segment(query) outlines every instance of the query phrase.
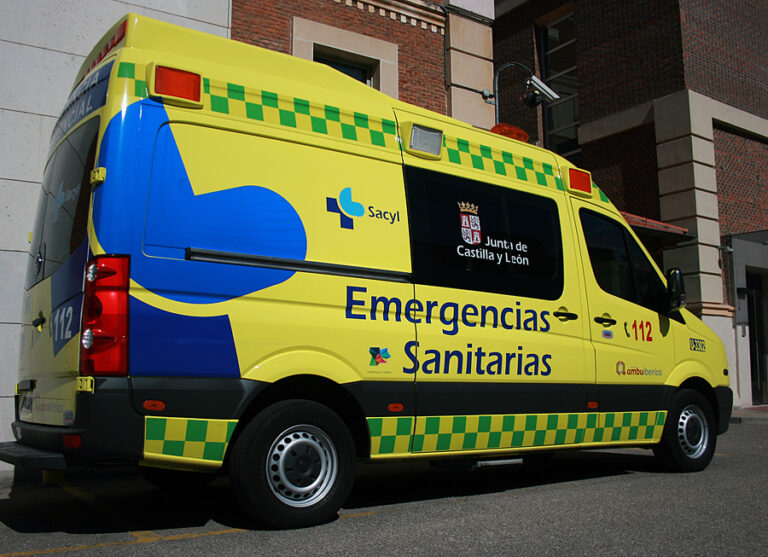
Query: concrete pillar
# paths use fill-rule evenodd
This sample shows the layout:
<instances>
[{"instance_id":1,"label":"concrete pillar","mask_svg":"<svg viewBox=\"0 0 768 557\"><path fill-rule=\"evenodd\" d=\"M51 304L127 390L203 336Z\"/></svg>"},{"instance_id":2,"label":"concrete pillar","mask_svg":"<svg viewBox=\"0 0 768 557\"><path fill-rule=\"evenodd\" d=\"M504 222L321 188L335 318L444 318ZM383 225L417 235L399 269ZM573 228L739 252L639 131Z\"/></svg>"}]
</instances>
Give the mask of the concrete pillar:
<instances>
[{"instance_id":1,"label":"concrete pillar","mask_svg":"<svg viewBox=\"0 0 768 557\"><path fill-rule=\"evenodd\" d=\"M720 237L712 117L694 93L686 90L654 100L654 108L661 221L687 228L695 236L694 240L664 252L664 267L680 267L685 275L689 309L702 316L733 317L733 308L724 303L722 274L720 258Z\"/></svg>"},{"instance_id":2,"label":"concrete pillar","mask_svg":"<svg viewBox=\"0 0 768 557\"><path fill-rule=\"evenodd\" d=\"M446 8L447 14L446 43L446 80L448 91L448 115L481 128L490 129L494 124L494 110L492 105L486 103L479 91L486 88L491 92L493 88L493 42L492 38L493 2L486 0L470 2L466 1L452 0Z\"/></svg>"}]
</instances>

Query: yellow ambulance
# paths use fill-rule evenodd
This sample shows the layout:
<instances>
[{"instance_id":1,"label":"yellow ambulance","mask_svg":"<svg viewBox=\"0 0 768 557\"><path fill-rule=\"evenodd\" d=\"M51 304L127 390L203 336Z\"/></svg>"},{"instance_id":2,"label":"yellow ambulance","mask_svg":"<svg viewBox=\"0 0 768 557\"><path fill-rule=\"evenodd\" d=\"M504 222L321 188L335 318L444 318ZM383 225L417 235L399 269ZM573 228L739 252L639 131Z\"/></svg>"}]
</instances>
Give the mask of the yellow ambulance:
<instances>
[{"instance_id":1,"label":"yellow ambulance","mask_svg":"<svg viewBox=\"0 0 768 557\"><path fill-rule=\"evenodd\" d=\"M725 352L719 338L687 309L680 271L661 274L624 220L587 173L552 153L395 100L322 65L130 14L108 32L85 61L53 132L30 249L23 305L22 354L16 396L15 442L0 444L0 458L20 466L57 471L77 462L135 461L155 484L203 482L226 470L246 512L271 526L299 526L331 519L349 495L358 459L466 458L477 459L613 446L649 447L670 469L703 470L713 457L717 435L728 428L732 402Z\"/></svg>"}]
</instances>

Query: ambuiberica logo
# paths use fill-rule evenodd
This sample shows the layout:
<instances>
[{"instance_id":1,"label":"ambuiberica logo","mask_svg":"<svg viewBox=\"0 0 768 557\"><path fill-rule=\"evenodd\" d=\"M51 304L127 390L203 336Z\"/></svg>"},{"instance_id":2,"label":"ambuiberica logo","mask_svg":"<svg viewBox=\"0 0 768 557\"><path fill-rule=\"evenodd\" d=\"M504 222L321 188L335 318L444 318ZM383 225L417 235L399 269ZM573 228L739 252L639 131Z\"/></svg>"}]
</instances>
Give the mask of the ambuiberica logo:
<instances>
[{"instance_id":1,"label":"ambuiberica logo","mask_svg":"<svg viewBox=\"0 0 768 557\"><path fill-rule=\"evenodd\" d=\"M328 212L339 214L340 221L339 222L340 228L354 230L354 223L355 219L367 217L383 221L389 224L399 223L401 219L400 211L395 211L388 209L379 208L374 205L369 205L366 207L361 203L353 200L352 187L346 187L339 193L338 197L326 197L326 207Z\"/></svg>"},{"instance_id":2,"label":"ambuiberica logo","mask_svg":"<svg viewBox=\"0 0 768 557\"><path fill-rule=\"evenodd\" d=\"M662 370L658 369L654 369L634 367L627 367L624 361L617 361L616 366L616 373L620 376L662 376L663 374Z\"/></svg>"}]
</instances>

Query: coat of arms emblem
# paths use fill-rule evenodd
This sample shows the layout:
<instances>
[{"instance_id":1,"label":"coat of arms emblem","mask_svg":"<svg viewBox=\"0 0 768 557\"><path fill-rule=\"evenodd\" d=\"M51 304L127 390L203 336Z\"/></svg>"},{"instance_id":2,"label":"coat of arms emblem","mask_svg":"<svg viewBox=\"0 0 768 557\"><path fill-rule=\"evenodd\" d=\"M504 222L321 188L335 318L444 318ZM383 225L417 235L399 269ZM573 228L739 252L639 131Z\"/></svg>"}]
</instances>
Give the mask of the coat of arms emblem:
<instances>
[{"instance_id":1,"label":"coat of arms emblem","mask_svg":"<svg viewBox=\"0 0 768 557\"><path fill-rule=\"evenodd\" d=\"M460 221L462 237L465 243L473 245L481 244L482 239L480 220L478 214L478 206L474 204L465 202L458 202L458 206L460 211Z\"/></svg>"}]
</instances>

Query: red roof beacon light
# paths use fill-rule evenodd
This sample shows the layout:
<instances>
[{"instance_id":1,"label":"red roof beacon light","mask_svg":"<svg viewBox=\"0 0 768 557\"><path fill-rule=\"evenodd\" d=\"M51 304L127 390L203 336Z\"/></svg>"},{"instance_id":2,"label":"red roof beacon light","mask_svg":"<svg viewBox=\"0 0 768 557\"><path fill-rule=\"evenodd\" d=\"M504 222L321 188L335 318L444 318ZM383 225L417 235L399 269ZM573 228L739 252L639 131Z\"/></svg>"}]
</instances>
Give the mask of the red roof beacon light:
<instances>
[{"instance_id":1,"label":"red roof beacon light","mask_svg":"<svg viewBox=\"0 0 768 557\"><path fill-rule=\"evenodd\" d=\"M499 123L491 128L491 132L516 140L527 143L529 139L529 134L519 127L506 123Z\"/></svg>"}]
</instances>

